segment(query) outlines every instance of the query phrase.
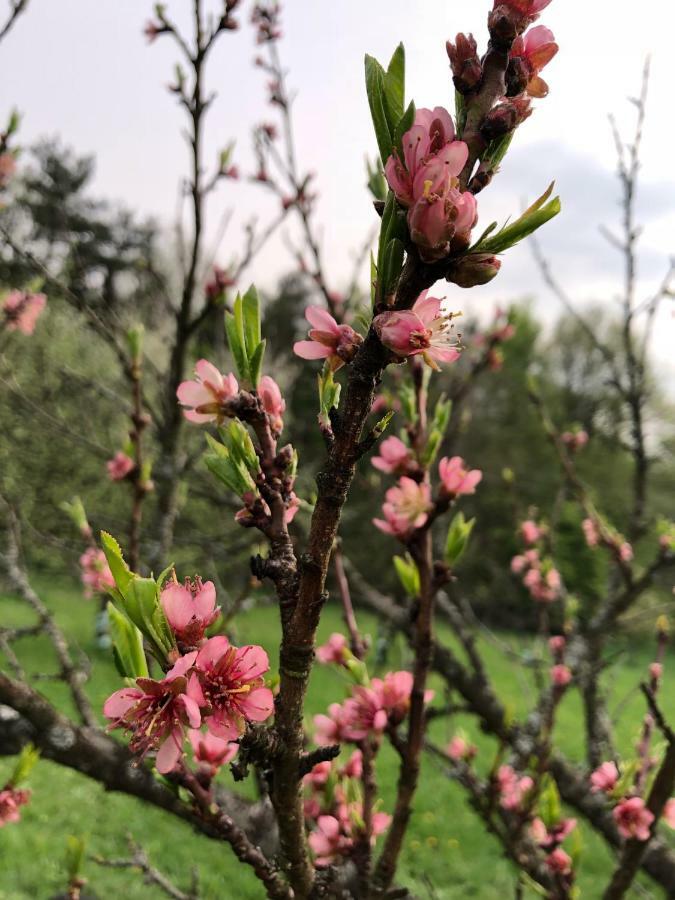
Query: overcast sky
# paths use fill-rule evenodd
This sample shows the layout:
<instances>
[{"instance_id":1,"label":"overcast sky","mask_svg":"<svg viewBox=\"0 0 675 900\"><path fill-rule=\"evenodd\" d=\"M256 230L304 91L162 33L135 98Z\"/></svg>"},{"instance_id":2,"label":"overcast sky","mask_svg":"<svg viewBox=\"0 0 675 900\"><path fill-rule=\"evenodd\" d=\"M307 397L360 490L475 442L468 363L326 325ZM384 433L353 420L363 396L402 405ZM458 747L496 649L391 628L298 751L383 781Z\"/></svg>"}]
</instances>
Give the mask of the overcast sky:
<instances>
[{"instance_id":1,"label":"overcast sky","mask_svg":"<svg viewBox=\"0 0 675 900\"><path fill-rule=\"evenodd\" d=\"M672 131L672 35L675 31L675 5L667 0L642 0L638 6L603 0L555 0L540 19L553 29L562 51L545 72L552 91L521 130L499 176L478 202L482 225L508 216L539 195L555 177L564 213L540 233L542 245L569 292L583 304L600 297L610 304L620 287L620 259L598 233L600 222L614 228L619 218L614 150L606 116L612 111L627 130L633 124L633 111L626 98L638 91L645 55L652 53L652 80L644 153L640 211L645 226L639 288L646 296L660 278L675 244L675 182ZM30 0L29 9L0 49L0 118L15 104L24 114L20 140L27 145L40 136L59 135L78 152L96 155L96 193L117 200L168 225L175 213L178 179L187 166L180 110L164 87L171 79L177 52L168 38L148 47L141 31L153 8L147 0ZM282 53L290 70L290 83L298 92L294 111L301 164L317 173L318 209L328 270L337 288L349 278L351 256L374 222L364 183L363 154L374 155L374 142L363 88L362 63L364 51L385 60L401 38L407 50L408 95L420 106L451 105L451 89L444 43L459 30L473 31L484 47L487 0L290 0L284 13ZM251 171L250 127L275 115L266 103L264 75L250 65L257 50L247 19L251 3L245 3L240 32L224 35L208 69L208 85L219 93L208 121L207 157L211 159L232 138L237 138L236 161L243 171ZM497 282L457 301L465 310L531 294L542 312L550 316L557 302L546 293L526 245L509 252ZM273 209L258 187L228 183L210 201L211 224L231 205L239 222L256 212L264 220ZM260 257L249 275L264 286L270 286L290 265L282 235ZM671 307L662 312L657 332L657 348L665 379L675 384L675 319ZM174 0L167 5L174 18L185 19L191 2ZM235 227L221 247L221 263L237 248Z\"/></svg>"}]
</instances>

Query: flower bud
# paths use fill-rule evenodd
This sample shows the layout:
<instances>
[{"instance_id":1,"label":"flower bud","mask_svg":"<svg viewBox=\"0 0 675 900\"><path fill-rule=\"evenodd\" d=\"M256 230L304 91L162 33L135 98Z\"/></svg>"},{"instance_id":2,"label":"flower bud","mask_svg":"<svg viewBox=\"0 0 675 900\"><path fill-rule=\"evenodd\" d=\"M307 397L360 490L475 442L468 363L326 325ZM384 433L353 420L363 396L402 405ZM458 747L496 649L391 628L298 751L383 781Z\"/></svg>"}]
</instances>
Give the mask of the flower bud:
<instances>
[{"instance_id":1,"label":"flower bud","mask_svg":"<svg viewBox=\"0 0 675 900\"><path fill-rule=\"evenodd\" d=\"M466 255L457 262L448 276L448 280L463 288L468 288L486 284L495 278L501 267L501 261L496 257L490 254L477 253Z\"/></svg>"},{"instance_id":2,"label":"flower bud","mask_svg":"<svg viewBox=\"0 0 675 900\"><path fill-rule=\"evenodd\" d=\"M486 116L481 127L481 133L488 142L499 138L512 131L528 118L532 114L531 101L526 97L519 97L507 100L495 106Z\"/></svg>"},{"instance_id":3,"label":"flower bud","mask_svg":"<svg viewBox=\"0 0 675 900\"><path fill-rule=\"evenodd\" d=\"M477 51L477 44L472 34L467 35L458 33L454 44L450 41L446 41L446 50L450 60L454 84L458 92L462 94L468 94L477 89L482 79L482 67Z\"/></svg>"},{"instance_id":4,"label":"flower bud","mask_svg":"<svg viewBox=\"0 0 675 900\"><path fill-rule=\"evenodd\" d=\"M506 90L506 96L510 98L515 97L521 94L525 91L530 80L530 70L525 60L521 56L512 57L510 59L505 76Z\"/></svg>"}]
</instances>

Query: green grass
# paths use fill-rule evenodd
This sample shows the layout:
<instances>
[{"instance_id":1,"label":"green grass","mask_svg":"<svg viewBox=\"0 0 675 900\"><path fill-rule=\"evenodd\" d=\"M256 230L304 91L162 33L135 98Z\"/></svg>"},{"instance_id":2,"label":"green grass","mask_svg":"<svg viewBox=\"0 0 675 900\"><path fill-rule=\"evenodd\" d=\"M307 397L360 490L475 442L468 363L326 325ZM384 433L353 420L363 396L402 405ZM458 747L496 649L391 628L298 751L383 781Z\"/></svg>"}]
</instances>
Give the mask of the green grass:
<instances>
[{"instance_id":1,"label":"green grass","mask_svg":"<svg viewBox=\"0 0 675 900\"><path fill-rule=\"evenodd\" d=\"M228 848L193 833L188 826L124 796L104 792L96 782L43 760L31 775L32 800L19 824L0 829L0 900L49 897L65 888L64 857L66 837L71 834L86 837L88 853L126 857L125 833L130 832L150 854L151 861L187 890L193 865L199 868L203 897L215 900L259 898L263 895L255 879L235 860ZM501 900L514 895L515 872L469 807L461 789L444 777L432 760L426 759L408 840L399 871L399 879L422 898ZM119 682L108 654L93 647L93 606L82 600L78 587L61 584L42 586L45 598L74 645L81 648L94 662L88 691L97 709ZM616 729L619 747L629 752L644 710L636 687L650 660L650 644L634 642L616 648L616 662L605 676L614 709L620 709ZM493 642L480 642L490 672L503 700L519 715L530 708L533 691L529 676ZM133 872L104 870L89 861L85 871L90 887L99 897L158 898L165 896ZM581 822L583 842L580 883L583 898L599 898L613 863L605 845ZM264 606L239 618L237 641L261 643L274 654L278 636L275 608ZM578 698L573 690L562 704L557 726L558 745L571 756L579 759L582 749L582 719ZM311 681L307 715L325 710L328 704L344 694L345 681L336 670L317 667ZM460 726L479 744L479 765L489 766L495 743L477 731L470 717L459 716L433 724L433 737L443 743ZM20 654L27 672L54 672L54 662L46 640L25 641ZM379 758L378 773L384 809L391 809L396 779L396 759L385 749ZM20 603L5 598L0 605L2 624L21 624L31 619ZM62 685L47 680L41 682L42 691L68 712L71 706ZM321 640L340 627L339 610L329 606L324 613L320 634ZM398 639L390 642L388 666L395 669L406 662L406 650ZM675 717L675 694L664 690L663 704L672 721ZM518 648L529 644L529 640L502 634L498 639ZM649 893L640 896L662 897L663 893L648 882L643 882ZM364 617L362 627L376 636L376 623ZM0 782L12 761L0 760ZM443 688L439 681L433 685L441 697Z\"/></svg>"}]
</instances>

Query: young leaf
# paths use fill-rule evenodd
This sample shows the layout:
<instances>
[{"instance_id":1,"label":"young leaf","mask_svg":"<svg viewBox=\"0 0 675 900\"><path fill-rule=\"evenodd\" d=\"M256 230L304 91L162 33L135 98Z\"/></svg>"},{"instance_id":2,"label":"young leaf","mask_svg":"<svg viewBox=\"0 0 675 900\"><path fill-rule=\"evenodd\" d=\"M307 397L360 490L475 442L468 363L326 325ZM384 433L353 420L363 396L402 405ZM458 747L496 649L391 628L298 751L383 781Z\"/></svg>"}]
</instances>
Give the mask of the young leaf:
<instances>
[{"instance_id":1,"label":"young leaf","mask_svg":"<svg viewBox=\"0 0 675 900\"><path fill-rule=\"evenodd\" d=\"M112 575L117 587L123 596L133 580L134 576L123 557L121 549L117 541L108 533L103 531L100 535L102 547Z\"/></svg>"},{"instance_id":2,"label":"young leaf","mask_svg":"<svg viewBox=\"0 0 675 900\"><path fill-rule=\"evenodd\" d=\"M262 373L264 357L266 346L266 340L261 340L255 348L249 358L249 367L250 381L254 389L258 387Z\"/></svg>"},{"instance_id":3,"label":"young leaf","mask_svg":"<svg viewBox=\"0 0 675 900\"><path fill-rule=\"evenodd\" d=\"M401 42L392 55L384 80L384 105L390 132L393 134L398 123L403 115L404 109L405 85L405 48Z\"/></svg>"},{"instance_id":4,"label":"young leaf","mask_svg":"<svg viewBox=\"0 0 675 900\"><path fill-rule=\"evenodd\" d=\"M371 56L365 55L365 66L366 90L380 156L384 165L392 149L393 141L385 109L385 73L378 61Z\"/></svg>"},{"instance_id":5,"label":"young leaf","mask_svg":"<svg viewBox=\"0 0 675 900\"><path fill-rule=\"evenodd\" d=\"M475 522L475 518L467 521L462 512L458 512L454 517L450 524L447 537L445 551L445 561L451 567L455 567L466 551Z\"/></svg>"},{"instance_id":6,"label":"young leaf","mask_svg":"<svg viewBox=\"0 0 675 900\"><path fill-rule=\"evenodd\" d=\"M406 553L405 557L394 556L393 560L396 572L403 587L409 597L414 598L418 597L420 592L420 576L416 564L410 555Z\"/></svg>"},{"instance_id":7,"label":"young leaf","mask_svg":"<svg viewBox=\"0 0 675 900\"><path fill-rule=\"evenodd\" d=\"M138 628L121 612L111 603L107 604L108 619L113 645L113 652L118 670L122 676L130 678L145 677L149 675L144 651L142 634Z\"/></svg>"},{"instance_id":8,"label":"young leaf","mask_svg":"<svg viewBox=\"0 0 675 900\"><path fill-rule=\"evenodd\" d=\"M249 361L261 342L261 331L260 302L258 293L254 285L251 285L242 298L243 327L245 339L245 345L247 353L247 357Z\"/></svg>"},{"instance_id":9,"label":"young leaf","mask_svg":"<svg viewBox=\"0 0 675 900\"><path fill-rule=\"evenodd\" d=\"M229 348L233 356L240 380L250 383L248 361L245 339L241 296L238 294L234 304L234 314L225 311L225 325Z\"/></svg>"},{"instance_id":10,"label":"young leaf","mask_svg":"<svg viewBox=\"0 0 675 900\"><path fill-rule=\"evenodd\" d=\"M473 249L478 249L482 252L494 254L502 253L533 233L560 212L561 206L559 197L549 200L553 187L552 183L545 193L513 223L504 227L492 237L485 239Z\"/></svg>"}]
</instances>

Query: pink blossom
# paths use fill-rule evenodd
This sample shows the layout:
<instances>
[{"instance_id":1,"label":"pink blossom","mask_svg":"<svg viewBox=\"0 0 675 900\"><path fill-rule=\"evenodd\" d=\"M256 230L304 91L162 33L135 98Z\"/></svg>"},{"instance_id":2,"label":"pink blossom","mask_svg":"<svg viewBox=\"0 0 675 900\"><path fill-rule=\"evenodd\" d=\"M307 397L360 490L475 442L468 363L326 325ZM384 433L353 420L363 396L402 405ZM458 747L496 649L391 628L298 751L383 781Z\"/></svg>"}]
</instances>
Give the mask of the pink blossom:
<instances>
[{"instance_id":1,"label":"pink blossom","mask_svg":"<svg viewBox=\"0 0 675 900\"><path fill-rule=\"evenodd\" d=\"M325 786L331 774L332 769L332 765L331 761L324 761L315 765L309 773L304 777L303 781L315 788L321 788Z\"/></svg>"},{"instance_id":2,"label":"pink blossom","mask_svg":"<svg viewBox=\"0 0 675 900\"><path fill-rule=\"evenodd\" d=\"M532 520L525 520L520 527L520 532L523 539L527 545L532 545L538 542L542 537L544 533L544 529L537 525L537 523Z\"/></svg>"},{"instance_id":3,"label":"pink blossom","mask_svg":"<svg viewBox=\"0 0 675 900\"><path fill-rule=\"evenodd\" d=\"M85 599L91 599L95 593L105 593L107 589L115 586L115 582L103 551L95 547L89 547L80 557L81 579L85 589L84 593Z\"/></svg>"},{"instance_id":4,"label":"pink blossom","mask_svg":"<svg viewBox=\"0 0 675 900\"><path fill-rule=\"evenodd\" d=\"M626 839L635 839L639 841L647 841L650 836L650 829L654 819L653 813L647 809L643 799L639 797L631 797L622 800L613 810L613 816L620 834Z\"/></svg>"},{"instance_id":5,"label":"pink blossom","mask_svg":"<svg viewBox=\"0 0 675 900\"><path fill-rule=\"evenodd\" d=\"M468 158L468 146L463 142L454 140L455 132L451 116L445 109L437 106L434 110L422 109L417 111L414 125L403 136L403 160L396 152L389 157L385 166L385 175L399 202L408 209L408 223L412 239L418 245L422 257L429 261L447 256L454 245L469 246L470 232L476 220L476 201L471 192L460 192L458 178Z\"/></svg>"},{"instance_id":6,"label":"pink blossom","mask_svg":"<svg viewBox=\"0 0 675 900\"><path fill-rule=\"evenodd\" d=\"M148 42L149 43L153 43L156 39L164 30L163 26L152 21L148 21L144 27L143 32Z\"/></svg>"},{"instance_id":7,"label":"pink blossom","mask_svg":"<svg viewBox=\"0 0 675 900\"><path fill-rule=\"evenodd\" d=\"M0 189L5 188L13 176L16 170L16 161L14 156L8 152L0 153Z\"/></svg>"},{"instance_id":8,"label":"pink blossom","mask_svg":"<svg viewBox=\"0 0 675 900\"><path fill-rule=\"evenodd\" d=\"M663 672L663 668L662 664L657 662L653 662L649 667L650 678L654 681L658 681L661 679Z\"/></svg>"},{"instance_id":9,"label":"pink blossom","mask_svg":"<svg viewBox=\"0 0 675 900\"><path fill-rule=\"evenodd\" d=\"M216 367L205 359L200 359L195 366L195 380L181 382L177 390L177 397L180 404L187 408L184 412L185 419L196 424L219 421L223 418L222 406L239 392L238 382L233 374L222 375Z\"/></svg>"},{"instance_id":10,"label":"pink blossom","mask_svg":"<svg viewBox=\"0 0 675 900\"><path fill-rule=\"evenodd\" d=\"M7 331L19 331L27 336L33 335L37 321L46 306L47 298L44 293L35 293L13 290L7 296L2 305L2 309L5 318L4 325Z\"/></svg>"},{"instance_id":11,"label":"pink blossom","mask_svg":"<svg viewBox=\"0 0 675 900\"><path fill-rule=\"evenodd\" d=\"M514 574L520 574L524 571L528 564L525 556L521 554L522 555L517 555L512 558L510 566L511 570Z\"/></svg>"},{"instance_id":12,"label":"pink blossom","mask_svg":"<svg viewBox=\"0 0 675 900\"><path fill-rule=\"evenodd\" d=\"M167 582L160 595L160 603L171 628L182 643L191 646L197 645L203 638L206 630L219 616L220 608L216 606L216 590L212 581L203 582L198 575L193 581L186 579L183 586L174 579Z\"/></svg>"},{"instance_id":13,"label":"pink blossom","mask_svg":"<svg viewBox=\"0 0 675 900\"><path fill-rule=\"evenodd\" d=\"M195 759L200 765L200 770L209 777L213 778L221 767L231 761L238 752L238 744L217 737L208 731L204 732L196 729L189 729L188 736Z\"/></svg>"},{"instance_id":14,"label":"pink blossom","mask_svg":"<svg viewBox=\"0 0 675 900\"><path fill-rule=\"evenodd\" d=\"M20 815L19 808L29 802L31 796L30 791L17 789L8 785L0 793L0 828L10 823L14 823L20 820Z\"/></svg>"},{"instance_id":15,"label":"pink blossom","mask_svg":"<svg viewBox=\"0 0 675 900\"><path fill-rule=\"evenodd\" d=\"M269 417L272 431L278 434L283 430L283 414L286 408L286 403L277 384L271 376L265 374L260 380L257 390L262 402L265 411Z\"/></svg>"},{"instance_id":16,"label":"pink blossom","mask_svg":"<svg viewBox=\"0 0 675 900\"><path fill-rule=\"evenodd\" d=\"M497 10L500 7L507 7L517 14L531 20L536 18L541 11L549 5L552 0L494 0L494 5L493 10Z\"/></svg>"},{"instance_id":17,"label":"pink blossom","mask_svg":"<svg viewBox=\"0 0 675 900\"><path fill-rule=\"evenodd\" d=\"M364 739L370 734L379 734L383 732L388 722L388 712L383 708L381 692L374 686L368 687L358 686L354 688L352 696L344 701L343 708L346 718L346 725L344 729L344 734L347 739L353 741L359 741Z\"/></svg>"},{"instance_id":18,"label":"pink blossom","mask_svg":"<svg viewBox=\"0 0 675 900\"><path fill-rule=\"evenodd\" d=\"M373 457L371 461L373 466L379 470L388 474L401 474L406 473L414 462L410 448L401 440L395 436L391 436L383 441L380 446L380 456Z\"/></svg>"},{"instance_id":19,"label":"pink blossom","mask_svg":"<svg viewBox=\"0 0 675 900\"><path fill-rule=\"evenodd\" d=\"M106 466L109 478L114 481L122 481L135 467L135 462L130 456L122 451L118 451L113 458L107 461Z\"/></svg>"},{"instance_id":20,"label":"pink blossom","mask_svg":"<svg viewBox=\"0 0 675 900\"><path fill-rule=\"evenodd\" d=\"M322 815L318 817L316 829L310 833L308 841L315 858L316 865L321 866L329 865L346 852L352 848L353 842L351 838L343 834L340 823L334 816Z\"/></svg>"},{"instance_id":21,"label":"pink blossom","mask_svg":"<svg viewBox=\"0 0 675 900\"><path fill-rule=\"evenodd\" d=\"M574 453L583 448L588 442L589 438L588 434L585 430L574 431L566 431L561 435L561 439L569 451Z\"/></svg>"},{"instance_id":22,"label":"pink blossom","mask_svg":"<svg viewBox=\"0 0 675 900\"><path fill-rule=\"evenodd\" d=\"M541 818L536 817L532 822L530 829L531 838L544 849L551 850L563 842L566 837L576 828L577 823L577 819L563 819L554 825L549 830Z\"/></svg>"},{"instance_id":23,"label":"pink blossom","mask_svg":"<svg viewBox=\"0 0 675 900\"><path fill-rule=\"evenodd\" d=\"M539 73L553 58L559 50L552 31L544 26L538 26L531 29L524 35L518 36L513 43L510 56L512 60L518 60L526 72L527 84L525 90L531 97L542 98L548 94L548 86L544 80L539 77Z\"/></svg>"},{"instance_id":24,"label":"pink blossom","mask_svg":"<svg viewBox=\"0 0 675 900\"><path fill-rule=\"evenodd\" d=\"M627 542L622 542L619 547L619 556L622 561L627 563L633 560L634 554L631 544Z\"/></svg>"},{"instance_id":25,"label":"pink blossom","mask_svg":"<svg viewBox=\"0 0 675 900\"><path fill-rule=\"evenodd\" d=\"M325 644L316 648L316 657L319 662L325 664L334 663L338 665L343 665L349 650L348 642L345 636L339 633L333 633Z\"/></svg>"},{"instance_id":26,"label":"pink blossom","mask_svg":"<svg viewBox=\"0 0 675 900\"><path fill-rule=\"evenodd\" d=\"M269 659L262 647L249 645L241 648L232 647L227 638L219 635L208 640L199 651L195 663L204 700L204 704L208 709L205 714L205 724L213 734L226 740L236 739L244 732L247 722L260 722L266 720L273 712L274 702L271 690L265 686L262 676L269 668Z\"/></svg>"},{"instance_id":27,"label":"pink blossom","mask_svg":"<svg viewBox=\"0 0 675 900\"><path fill-rule=\"evenodd\" d=\"M444 457L439 463L439 474L442 484L442 489L449 494L455 496L474 494L476 487L482 478L482 470L467 470L464 466L464 460L458 456L450 458Z\"/></svg>"},{"instance_id":28,"label":"pink blossom","mask_svg":"<svg viewBox=\"0 0 675 900\"><path fill-rule=\"evenodd\" d=\"M602 763L599 767L592 772L590 777L591 789L593 793L601 792L610 793L615 787L619 779L619 772L615 763L611 761L607 761Z\"/></svg>"},{"instance_id":29,"label":"pink blossom","mask_svg":"<svg viewBox=\"0 0 675 900\"><path fill-rule=\"evenodd\" d=\"M520 777L510 765L503 765L498 769L497 776L497 782L500 794L500 802L503 808L511 810L515 810L520 807L525 797L534 785L533 779L529 776L524 776Z\"/></svg>"},{"instance_id":30,"label":"pink blossom","mask_svg":"<svg viewBox=\"0 0 675 900\"><path fill-rule=\"evenodd\" d=\"M363 767L363 755L361 750L357 749L352 753L347 762L340 770L340 774L342 777L359 779L362 777Z\"/></svg>"},{"instance_id":31,"label":"pink blossom","mask_svg":"<svg viewBox=\"0 0 675 900\"><path fill-rule=\"evenodd\" d=\"M463 737L459 735L455 735L451 740L447 748L447 753L450 758L455 761L461 761L459 760L469 761L475 757L477 753L477 747L469 742Z\"/></svg>"},{"instance_id":32,"label":"pink blossom","mask_svg":"<svg viewBox=\"0 0 675 900\"><path fill-rule=\"evenodd\" d=\"M222 295L228 287L234 286L235 282L232 278L227 270L215 265L214 265L211 279L207 283L205 287L205 292L208 299L213 301Z\"/></svg>"},{"instance_id":33,"label":"pink blossom","mask_svg":"<svg viewBox=\"0 0 675 900\"><path fill-rule=\"evenodd\" d=\"M375 329L383 344L398 356L405 357L420 355L429 366L437 370L439 362L452 363L459 359L458 340L454 333L453 314L444 314L441 309L442 300L428 296L428 292L424 290L419 296L411 310L384 312L377 316L373 323Z\"/></svg>"},{"instance_id":34,"label":"pink blossom","mask_svg":"<svg viewBox=\"0 0 675 900\"><path fill-rule=\"evenodd\" d=\"M572 681L572 674L570 670L566 665L559 664L552 667L550 671L551 680L554 686L558 688L564 688Z\"/></svg>"},{"instance_id":35,"label":"pink blossom","mask_svg":"<svg viewBox=\"0 0 675 900\"><path fill-rule=\"evenodd\" d=\"M344 742L348 740L347 733L352 717L351 712L338 703L332 703L328 708L328 715L318 714L314 716L315 735L314 740L318 746L326 746Z\"/></svg>"},{"instance_id":36,"label":"pink blossom","mask_svg":"<svg viewBox=\"0 0 675 900\"><path fill-rule=\"evenodd\" d=\"M331 369L335 371L345 364L352 361L362 341L361 336L348 325L339 325L333 317L325 310L311 305L305 311L305 316L312 327L309 332L310 340L297 341L294 345L294 353L304 359L326 359Z\"/></svg>"},{"instance_id":37,"label":"pink blossom","mask_svg":"<svg viewBox=\"0 0 675 900\"><path fill-rule=\"evenodd\" d=\"M557 848L548 855L545 860L546 864L552 871L562 875L569 875L572 870L572 859L563 849Z\"/></svg>"},{"instance_id":38,"label":"pink blossom","mask_svg":"<svg viewBox=\"0 0 675 900\"><path fill-rule=\"evenodd\" d=\"M671 798L666 802L663 813L663 820L670 828L675 829L675 798Z\"/></svg>"},{"instance_id":39,"label":"pink blossom","mask_svg":"<svg viewBox=\"0 0 675 900\"><path fill-rule=\"evenodd\" d=\"M582 521L582 528L586 542L588 547L593 548L598 545L600 538L599 530L594 520L589 517Z\"/></svg>"},{"instance_id":40,"label":"pink blossom","mask_svg":"<svg viewBox=\"0 0 675 900\"><path fill-rule=\"evenodd\" d=\"M432 506L430 487L425 483L420 484L406 476L402 476L396 486L391 488L386 492L383 507L384 519L373 519L374 523L378 529L387 534L404 539L408 537L413 530L421 527L427 522L428 514Z\"/></svg>"},{"instance_id":41,"label":"pink blossom","mask_svg":"<svg viewBox=\"0 0 675 900\"><path fill-rule=\"evenodd\" d=\"M143 677L136 679L136 687L119 689L107 699L103 709L104 715L111 720L110 728L123 728L131 733L130 749L143 757L150 751L157 751L156 766L160 774L166 774L176 767L181 757L186 728L198 729L201 723L200 706L205 704L196 676L190 673L198 653L194 651L179 659L161 681Z\"/></svg>"},{"instance_id":42,"label":"pink blossom","mask_svg":"<svg viewBox=\"0 0 675 900\"><path fill-rule=\"evenodd\" d=\"M566 640L564 636L556 635L550 638L548 643L551 654L556 658L562 657L566 646Z\"/></svg>"}]
</instances>

